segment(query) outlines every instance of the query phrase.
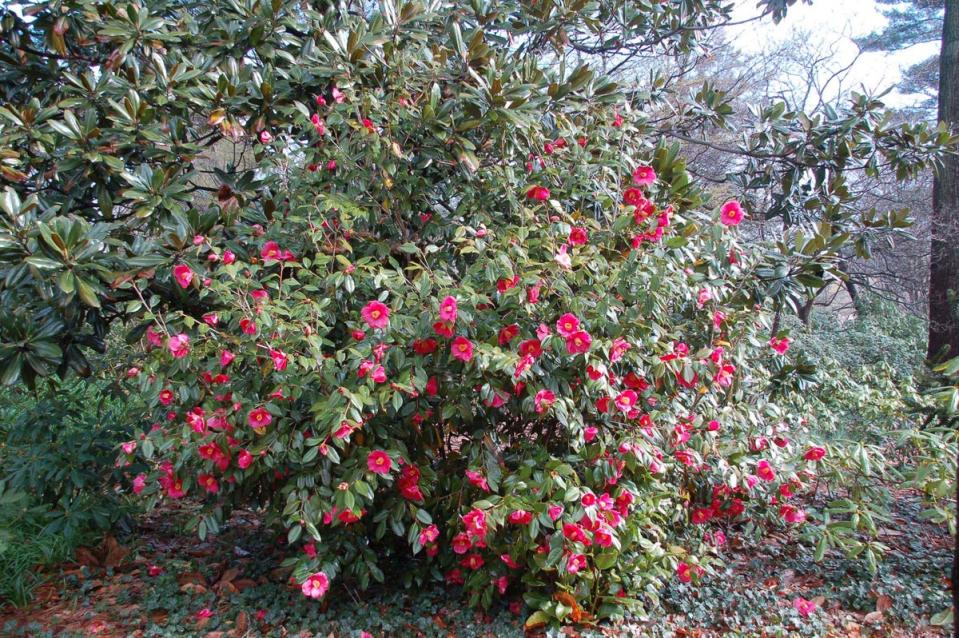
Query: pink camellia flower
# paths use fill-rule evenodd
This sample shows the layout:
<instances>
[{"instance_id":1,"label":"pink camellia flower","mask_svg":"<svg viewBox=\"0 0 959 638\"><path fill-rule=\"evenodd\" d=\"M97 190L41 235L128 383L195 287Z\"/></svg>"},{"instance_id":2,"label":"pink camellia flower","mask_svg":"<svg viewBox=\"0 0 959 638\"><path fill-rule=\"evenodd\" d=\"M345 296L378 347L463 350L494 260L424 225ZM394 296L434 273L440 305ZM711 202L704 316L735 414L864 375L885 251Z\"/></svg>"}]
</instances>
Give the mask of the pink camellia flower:
<instances>
[{"instance_id":1,"label":"pink camellia flower","mask_svg":"<svg viewBox=\"0 0 959 638\"><path fill-rule=\"evenodd\" d=\"M586 244L588 241L588 230L584 227L573 227L570 232L568 239L568 243L573 246L582 245Z\"/></svg>"},{"instance_id":2,"label":"pink camellia flower","mask_svg":"<svg viewBox=\"0 0 959 638\"><path fill-rule=\"evenodd\" d=\"M657 176L654 169L652 167L645 165L640 165L632 173L633 182L638 186L647 186L655 183Z\"/></svg>"},{"instance_id":3,"label":"pink camellia flower","mask_svg":"<svg viewBox=\"0 0 959 638\"><path fill-rule=\"evenodd\" d=\"M276 261L287 261L292 259L292 254L287 251L282 250L275 241L267 241L262 247L260 253L265 262Z\"/></svg>"},{"instance_id":4,"label":"pink camellia flower","mask_svg":"<svg viewBox=\"0 0 959 638\"><path fill-rule=\"evenodd\" d=\"M228 265L233 264L236 260L236 255L230 250L225 250L223 254L222 261L224 265Z\"/></svg>"},{"instance_id":5,"label":"pink camellia flower","mask_svg":"<svg viewBox=\"0 0 959 638\"><path fill-rule=\"evenodd\" d=\"M388 453L382 450L375 450L369 453L367 460L368 469L375 474L385 475L389 473L392 467L392 460Z\"/></svg>"},{"instance_id":6,"label":"pink camellia flower","mask_svg":"<svg viewBox=\"0 0 959 638\"><path fill-rule=\"evenodd\" d=\"M213 611L208 608L204 608L196 612L195 617L198 620L202 620L207 619L213 616Z\"/></svg>"},{"instance_id":7,"label":"pink camellia flower","mask_svg":"<svg viewBox=\"0 0 959 638\"><path fill-rule=\"evenodd\" d=\"M134 440L132 440L121 444L121 448L125 454L132 454L137 446L137 442Z\"/></svg>"},{"instance_id":8,"label":"pink camellia flower","mask_svg":"<svg viewBox=\"0 0 959 638\"><path fill-rule=\"evenodd\" d=\"M804 458L806 461L815 462L821 460L826 454L826 449L821 446L813 446L807 450L804 454Z\"/></svg>"},{"instance_id":9,"label":"pink camellia flower","mask_svg":"<svg viewBox=\"0 0 959 638\"><path fill-rule=\"evenodd\" d=\"M261 431L263 430L272 423L272 416L265 407L259 407L250 411L248 415L248 423L250 427L257 431Z\"/></svg>"},{"instance_id":10,"label":"pink camellia flower","mask_svg":"<svg viewBox=\"0 0 959 638\"><path fill-rule=\"evenodd\" d=\"M519 509L511 512L507 517L510 523L517 525L528 525L532 520L532 513L525 510Z\"/></svg>"},{"instance_id":11,"label":"pink camellia flower","mask_svg":"<svg viewBox=\"0 0 959 638\"><path fill-rule=\"evenodd\" d=\"M141 473L136 476L132 482L132 489L133 493L138 495L142 493L145 488L146 480L145 474Z\"/></svg>"},{"instance_id":12,"label":"pink camellia flower","mask_svg":"<svg viewBox=\"0 0 959 638\"><path fill-rule=\"evenodd\" d=\"M590 335L585 330L579 330L568 336L566 340L566 346L569 354L576 354L587 353L590 349L592 340Z\"/></svg>"},{"instance_id":13,"label":"pink camellia flower","mask_svg":"<svg viewBox=\"0 0 959 638\"><path fill-rule=\"evenodd\" d=\"M568 244L562 244L554 256L554 260L564 269L571 269L571 258L568 252Z\"/></svg>"},{"instance_id":14,"label":"pink camellia flower","mask_svg":"<svg viewBox=\"0 0 959 638\"><path fill-rule=\"evenodd\" d=\"M253 455L246 450L241 450L237 457L237 465L242 469L247 469L252 463L254 459Z\"/></svg>"},{"instance_id":15,"label":"pink camellia flower","mask_svg":"<svg viewBox=\"0 0 959 638\"><path fill-rule=\"evenodd\" d=\"M589 426L584 429L584 439L587 443L591 442L595 439L599 429L593 426Z\"/></svg>"},{"instance_id":16,"label":"pink camellia flower","mask_svg":"<svg viewBox=\"0 0 959 638\"><path fill-rule=\"evenodd\" d=\"M235 355L229 350L225 350L221 352L219 360L221 367L226 367L235 359Z\"/></svg>"},{"instance_id":17,"label":"pink camellia flower","mask_svg":"<svg viewBox=\"0 0 959 638\"><path fill-rule=\"evenodd\" d=\"M194 273L188 265L184 264L179 264L173 268L173 275L177 283L179 284L181 288L185 289L189 287L194 277Z\"/></svg>"},{"instance_id":18,"label":"pink camellia flower","mask_svg":"<svg viewBox=\"0 0 959 638\"><path fill-rule=\"evenodd\" d=\"M542 389L534 396L535 411L541 414L551 407L555 401L556 398L554 393L546 389Z\"/></svg>"},{"instance_id":19,"label":"pink camellia flower","mask_svg":"<svg viewBox=\"0 0 959 638\"><path fill-rule=\"evenodd\" d=\"M154 577L158 576L163 572L163 568L156 565L149 565L147 568L147 572L149 576Z\"/></svg>"},{"instance_id":20,"label":"pink camellia flower","mask_svg":"<svg viewBox=\"0 0 959 638\"><path fill-rule=\"evenodd\" d=\"M620 393L614 400L615 405L623 412L629 412L636 404L638 397L637 393L632 390L627 390Z\"/></svg>"},{"instance_id":21,"label":"pink camellia flower","mask_svg":"<svg viewBox=\"0 0 959 638\"><path fill-rule=\"evenodd\" d=\"M274 366L275 370L280 371L285 370L288 364L288 355L277 349L270 349L269 354Z\"/></svg>"},{"instance_id":22,"label":"pink camellia flower","mask_svg":"<svg viewBox=\"0 0 959 638\"><path fill-rule=\"evenodd\" d=\"M599 546L607 548L613 546L613 537L611 529L607 526L603 525L593 533L593 541Z\"/></svg>"},{"instance_id":23,"label":"pink camellia flower","mask_svg":"<svg viewBox=\"0 0 959 638\"><path fill-rule=\"evenodd\" d=\"M769 340L769 344L772 349L779 354L785 354L789 350L792 340L788 337L773 337Z\"/></svg>"},{"instance_id":24,"label":"pink camellia flower","mask_svg":"<svg viewBox=\"0 0 959 638\"><path fill-rule=\"evenodd\" d=\"M567 572L574 575L587 568L587 564L586 557L581 554L570 554L567 560L566 567Z\"/></svg>"},{"instance_id":25,"label":"pink camellia flower","mask_svg":"<svg viewBox=\"0 0 959 638\"><path fill-rule=\"evenodd\" d=\"M775 481L775 473L769 462L765 460L760 460L757 464L756 475L761 479L767 482Z\"/></svg>"},{"instance_id":26,"label":"pink camellia flower","mask_svg":"<svg viewBox=\"0 0 959 638\"><path fill-rule=\"evenodd\" d=\"M783 504L780 508L780 514L784 519L787 522L791 524L796 524L804 522L806 519L806 513L801 509L789 504Z\"/></svg>"},{"instance_id":27,"label":"pink camellia flower","mask_svg":"<svg viewBox=\"0 0 959 638\"><path fill-rule=\"evenodd\" d=\"M571 313L566 313L559 318L556 323L557 332L564 337L568 337L579 330L580 323L578 318Z\"/></svg>"},{"instance_id":28,"label":"pink camellia flower","mask_svg":"<svg viewBox=\"0 0 959 638\"><path fill-rule=\"evenodd\" d=\"M476 487L484 491L489 492L490 490L487 480L482 473L471 470L466 470L465 473L470 483Z\"/></svg>"},{"instance_id":29,"label":"pink camellia flower","mask_svg":"<svg viewBox=\"0 0 959 638\"><path fill-rule=\"evenodd\" d=\"M273 136L269 131L263 130L259 134L259 139L262 144L266 145L273 141Z\"/></svg>"},{"instance_id":30,"label":"pink camellia flower","mask_svg":"<svg viewBox=\"0 0 959 638\"><path fill-rule=\"evenodd\" d=\"M317 599L322 598L327 592L329 588L329 578L324 572L317 572L308 577L306 581L302 584L301 589L305 596L310 598Z\"/></svg>"},{"instance_id":31,"label":"pink camellia flower","mask_svg":"<svg viewBox=\"0 0 959 638\"><path fill-rule=\"evenodd\" d=\"M817 606L815 602L798 597L793 600L793 606L800 615L804 618L808 618L816 610Z\"/></svg>"},{"instance_id":32,"label":"pink camellia flower","mask_svg":"<svg viewBox=\"0 0 959 638\"><path fill-rule=\"evenodd\" d=\"M467 533L478 538L482 538L486 536L487 531L486 522L486 515L484 511L479 509L474 508L469 512L461 517L466 528Z\"/></svg>"},{"instance_id":33,"label":"pink camellia flower","mask_svg":"<svg viewBox=\"0 0 959 638\"><path fill-rule=\"evenodd\" d=\"M703 308L705 304L713 298L711 291L707 288L703 288L698 292L697 299L697 308Z\"/></svg>"},{"instance_id":34,"label":"pink camellia flower","mask_svg":"<svg viewBox=\"0 0 959 638\"><path fill-rule=\"evenodd\" d=\"M437 540L439 536L439 532L438 528L435 524L431 524L421 531L418 538L420 545L424 546Z\"/></svg>"},{"instance_id":35,"label":"pink camellia flower","mask_svg":"<svg viewBox=\"0 0 959 638\"><path fill-rule=\"evenodd\" d=\"M390 309L384 304L375 300L366 304L361 311L361 316L371 328L378 329L387 328L389 321Z\"/></svg>"},{"instance_id":36,"label":"pink camellia flower","mask_svg":"<svg viewBox=\"0 0 959 638\"><path fill-rule=\"evenodd\" d=\"M563 506L559 505L552 505L548 508L547 513L551 520L555 522L557 520L561 517L564 511Z\"/></svg>"},{"instance_id":37,"label":"pink camellia flower","mask_svg":"<svg viewBox=\"0 0 959 638\"><path fill-rule=\"evenodd\" d=\"M370 378L376 383L384 383L387 379L385 368L381 365L379 365L374 367L370 373Z\"/></svg>"},{"instance_id":38,"label":"pink camellia flower","mask_svg":"<svg viewBox=\"0 0 959 638\"><path fill-rule=\"evenodd\" d=\"M717 420L710 420L707 425L707 431L712 432L718 432L721 428L721 423Z\"/></svg>"},{"instance_id":39,"label":"pink camellia flower","mask_svg":"<svg viewBox=\"0 0 959 638\"><path fill-rule=\"evenodd\" d=\"M632 346L627 341L622 338L615 338L611 346L609 356L611 362L618 362Z\"/></svg>"},{"instance_id":40,"label":"pink camellia flower","mask_svg":"<svg viewBox=\"0 0 959 638\"><path fill-rule=\"evenodd\" d=\"M457 317L457 301L455 297L448 296L440 302L439 315L441 320L452 323L456 321Z\"/></svg>"},{"instance_id":41,"label":"pink camellia flower","mask_svg":"<svg viewBox=\"0 0 959 638\"><path fill-rule=\"evenodd\" d=\"M455 358L464 362L467 362L471 360L473 356L473 344L466 338L462 336L458 336L451 342L451 355Z\"/></svg>"},{"instance_id":42,"label":"pink camellia flower","mask_svg":"<svg viewBox=\"0 0 959 638\"><path fill-rule=\"evenodd\" d=\"M723 204L721 211L721 221L723 225L730 226L736 226L744 219L744 213L742 207L738 201L730 200Z\"/></svg>"},{"instance_id":43,"label":"pink camellia flower","mask_svg":"<svg viewBox=\"0 0 959 638\"><path fill-rule=\"evenodd\" d=\"M501 346L505 346L517 336L519 332L519 325L514 323L504 327L499 331L498 338L498 344Z\"/></svg>"},{"instance_id":44,"label":"pink camellia flower","mask_svg":"<svg viewBox=\"0 0 959 638\"><path fill-rule=\"evenodd\" d=\"M508 553L500 554L500 558L510 569L517 569L520 567L518 563L516 563L514 559Z\"/></svg>"},{"instance_id":45,"label":"pink camellia flower","mask_svg":"<svg viewBox=\"0 0 959 638\"><path fill-rule=\"evenodd\" d=\"M210 313L206 313L201 317L204 322L211 327L217 327L219 320L218 313Z\"/></svg>"},{"instance_id":46,"label":"pink camellia flower","mask_svg":"<svg viewBox=\"0 0 959 638\"><path fill-rule=\"evenodd\" d=\"M168 343L168 347L172 355L176 358L185 358L189 353L189 337L185 334L179 334L170 337Z\"/></svg>"},{"instance_id":47,"label":"pink camellia flower","mask_svg":"<svg viewBox=\"0 0 959 638\"><path fill-rule=\"evenodd\" d=\"M549 199L551 194L549 190L542 186L534 186L527 190L526 197L529 199L536 201L545 201Z\"/></svg>"}]
</instances>

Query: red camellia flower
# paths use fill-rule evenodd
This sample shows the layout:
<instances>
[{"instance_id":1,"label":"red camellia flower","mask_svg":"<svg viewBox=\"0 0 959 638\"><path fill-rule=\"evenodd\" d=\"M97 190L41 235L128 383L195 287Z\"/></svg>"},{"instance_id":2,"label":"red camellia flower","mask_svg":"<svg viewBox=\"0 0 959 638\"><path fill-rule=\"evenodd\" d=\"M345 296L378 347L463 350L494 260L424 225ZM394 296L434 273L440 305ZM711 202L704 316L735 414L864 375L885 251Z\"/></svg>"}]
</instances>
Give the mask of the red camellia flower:
<instances>
[{"instance_id":1,"label":"red camellia flower","mask_svg":"<svg viewBox=\"0 0 959 638\"><path fill-rule=\"evenodd\" d=\"M545 201L549 199L551 194L549 190L542 186L534 186L527 190L526 197L529 199L536 201Z\"/></svg>"},{"instance_id":2,"label":"red camellia flower","mask_svg":"<svg viewBox=\"0 0 959 638\"><path fill-rule=\"evenodd\" d=\"M184 264L179 264L173 268L173 274L176 281L184 290L189 287L194 277L194 273L188 265Z\"/></svg>"},{"instance_id":3,"label":"red camellia flower","mask_svg":"<svg viewBox=\"0 0 959 638\"><path fill-rule=\"evenodd\" d=\"M386 305L378 301L374 300L366 304L361 311L361 316L371 328L378 329L386 328L389 323L390 310Z\"/></svg>"},{"instance_id":4,"label":"red camellia flower","mask_svg":"<svg viewBox=\"0 0 959 638\"><path fill-rule=\"evenodd\" d=\"M254 320L248 318L244 318L240 320L239 325L243 333L247 335L255 335L257 330L256 324Z\"/></svg>"},{"instance_id":5,"label":"red camellia flower","mask_svg":"<svg viewBox=\"0 0 959 638\"><path fill-rule=\"evenodd\" d=\"M591 544L589 537L584 529L580 526L574 523L564 523L563 528L563 534L566 539L572 542L579 543L587 546Z\"/></svg>"},{"instance_id":6,"label":"red camellia flower","mask_svg":"<svg viewBox=\"0 0 959 638\"><path fill-rule=\"evenodd\" d=\"M657 178L655 171L651 166L641 165L634 170L632 174L633 182L638 186L647 186L653 184Z\"/></svg>"},{"instance_id":7,"label":"red camellia flower","mask_svg":"<svg viewBox=\"0 0 959 638\"><path fill-rule=\"evenodd\" d=\"M388 453L382 450L375 450L370 452L367 459L367 466L370 471L377 474L384 475L389 473L392 467L392 460Z\"/></svg>"},{"instance_id":8,"label":"red camellia flower","mask_svg":"<svg viewBox=\"0 0 959 638\"><path fill-rule=\"evenodd\" d=\"M634 206L641 207L646 201L645 197L640 189L631 187L626 189L623 194L623 203L628 206Z\"/></svg>"},{"instance_id":9,"label":"red camellia flower","mask_svg":"<svg viewBox=\"0 0 959 638\"><path fill-rule=\"evenodd\" d=\"M412 346L415 353L419 355L427 355L437 350L438 344L436 340L432 338L428 338L426 339L422 339L414 340Z\"/></svg>"},{"instance_id":10,"label":"red camellia flower","mask_svg":"<svg viewBox=\"0 0 959 638\"><path fill-rule=\"evenodd\" d=\"M460 562L462 566L472 570L476 570L482 567L484 563L484 559L478 554L474 553L464 557Z\"/></svg>"},{"instance_id":11,"label":"red camellia flower","mask_svg":"<svg viewBox=\"0 0 959 638\"><path fill-rule=\"evenodd\" d=\"M505 346L517 336L519 332L519 325L514 323L504 327L499 331L498 338L498 344L501 346Z\"/></svg>"},{"instance_id":12,"label":"red camellia flower","mask_svg":"<svg viewBox=\"0 0 959 638\"><path fill-rule=\"evenodd\" d=\"M167 406L173 402L174 398L174 393L168 389L164 389L159 393L158 397L159 401L162 405Z\"/></svg>"},{"instance_id":13,"label":"red camellia flower","mask_svg":"<svg viewBox=\"0 0 959 638\"><path fill-rule=\"evenodd\" d=\"M272 416L265 407L259 407L250 411L248 415L248 423L254 430L261 431L272 423Z\"/></svg>"},{"instance_id":14,"label":"red camellia flower","mask_svg":"<svg viewBox=\"0 0 959 638\"><path fill-rule=\"evenodd\" d=\"M584 227L573 227L570 232L568 239L568 243L573 246L586 244L588 241L588 230Z\"/></svg>"},{"instance_id":15,"label":"red camellia flower","mask_svg":"<svg viewBox=\"0 0 959 638\"><path fill-rule=\"evenodd\" d=\"M773 337L769 340L769 344L772 349L779 354L785 354L789 350L792 340L788 337Z\"/></svg>"},{"instance_id":16,"label":"red camellia flower","mask_svg":"<svg viewBox=\"0 0 959 638\"><path fill-rule=\"evenodd\" d=\"M720 219L723 225L732 226L738 225L744 219L744 213L742 207L738 201L730 200L725 203L721 208L721 214Z\"/></svg>"},{"instance_id":17,"label":"red camellia flower","mask_svg":"<svg viewBox=\"0 0 959 638\"><path fill-rule=\"evenodd\" d=\"M455 358L464 362L467 362L471 360L473 356L473 345L466 337L459 336L454 339L451 344L451 355Z\"/></svg>"},{"instance_id":18,"label":"red camellia flower","mask_svg":"<svg viewBox=\"0 0 959 638\"><path fill-rule=\"evenodd\" d=\"M524 510L515 510L508 515L509 522L515 525L528 525L532 520L532 513Z\"/></svg>"},{"instance_id":19,"label":"red camellia flower","mask_svg":"<svg viewBox=\"0 0 959 638\"><path fill-rule=\"evenodd\" d=\"M815 462L821 460L826 454L826 449L821 446L813 446L806 451L804 455L804 459L811 462Z\"/></svg>"},{"instance_id":20,"label":"red camellia flower","mask_svg":"<svg viewBox=\"0 0 959 638\"><path fill-rule=\"evenodd\" d=\"M199 475L197 479L198 484L211 494L215 494L219 492L219 485L217 480L213 475L204 473Z\"/></svg>"},{"instance_id":21,"label":"red camellia flower","mask_svg":"<svg viewBox=\"0 0 959 638\"><path fill-rule=\"evenodd\" d=\"M682 583L690 583L692 580L693 574L700 575L704 574L704 569L701 567L694 567L684 562L679 562L676 569L678 578Z\"/></svg>"},{"instance_id":22,"label":"red camellia flower","mask_svg":"<svg viewBox=\"0 0 959 638\"><path fill-rule=\"evenodd\" d=\"M765 460L761 460L757 463L756 474L760 479L769 482L775 480L775 473L769 462Z\"/></svg>"},{"instance_id":23,"label":"red camellia flower","mask_svg":"<svg viewBox=\"0 0 959 638\"><path fill-rule=\"evenodd\" d=\"M241 450L237 458L237 465L242 469L247 469L252 463L254 459L251 453L246 450Z\"/></svg>"}]
</instances>

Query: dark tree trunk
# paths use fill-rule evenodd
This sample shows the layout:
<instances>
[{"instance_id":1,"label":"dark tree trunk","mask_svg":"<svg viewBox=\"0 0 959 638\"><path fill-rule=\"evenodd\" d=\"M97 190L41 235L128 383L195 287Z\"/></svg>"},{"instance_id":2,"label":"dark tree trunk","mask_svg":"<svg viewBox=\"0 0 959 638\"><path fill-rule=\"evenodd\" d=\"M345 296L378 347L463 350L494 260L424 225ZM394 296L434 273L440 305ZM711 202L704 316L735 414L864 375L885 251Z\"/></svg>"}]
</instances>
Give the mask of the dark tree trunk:
<instances>
[{"instance_id":1,"label":"dark tree trunk","mask_svg":"<svg viewBox=\"0 0 959 638\"><path fill-rule=\"evenodd\" d=\"M934 177L929 302L929 325L927 357L932 360L959 355L959 320L955 309L959 301L959 212L959 157L951 155L944 158L942 168ZM946 0L945 5L940 61L939 119L954 128L959 122L959 0ZM959 638L959 536L955 544L951 578L954 613L954 637ZM957 471L956 506L959 511L959 459L957 459Z\"/></svg>"},{"instance_id":2,"label":"dark tree trunk","mask_svg":"<svg viewBox=\"0 0 959 638\"><path fill-rule=\"evenodd\" d=\"M951 155L943 158L943 165L934 178L929 301L928 358L934 360L959 355L959 318L955 309L959 303L959 157ZM954 128L959 122L959 0L946 0L940 63L939 119Z\"/></svg>"}]
</instances>

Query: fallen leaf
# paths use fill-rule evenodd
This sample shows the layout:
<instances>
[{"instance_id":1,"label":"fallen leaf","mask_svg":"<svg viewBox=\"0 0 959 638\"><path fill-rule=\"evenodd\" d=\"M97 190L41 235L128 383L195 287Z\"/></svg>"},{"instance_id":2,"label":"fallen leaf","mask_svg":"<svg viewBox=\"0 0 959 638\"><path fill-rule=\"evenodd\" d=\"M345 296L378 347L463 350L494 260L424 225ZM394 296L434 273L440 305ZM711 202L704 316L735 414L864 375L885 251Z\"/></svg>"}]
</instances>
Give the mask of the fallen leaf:
<instances>
[{"instance_id":1,"label":"fallen leaf","mask_svg":"<svg viewBox=\"0 0 959 638\"><path fill-rule=\"evenodd\" d=\"M866 614L863 619L863 622L867 624L876 624L880 623L883 619L883 615L881 611L874 611Z\"/></svg>"},{"instance_id":2,"label":"fallen leaf","mask_svg":"<svg viewBox=\"0 0 959 638\"><path fill-rule=\"evenodd\" d=\"M876 612L883 612L891 608L893 604L892 598L887 595L881 595L877 597L876 604Z\"/></svg>"}]
</instances>

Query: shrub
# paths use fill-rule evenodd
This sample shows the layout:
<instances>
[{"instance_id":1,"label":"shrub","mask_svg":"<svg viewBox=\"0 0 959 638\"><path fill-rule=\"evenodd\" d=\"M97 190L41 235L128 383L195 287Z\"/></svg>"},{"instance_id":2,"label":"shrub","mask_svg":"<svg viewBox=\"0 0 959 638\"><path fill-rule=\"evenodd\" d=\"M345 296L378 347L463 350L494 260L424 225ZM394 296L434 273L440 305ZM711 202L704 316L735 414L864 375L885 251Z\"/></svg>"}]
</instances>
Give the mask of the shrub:
<instances>
[{"instance_id":1,"label":"shrub","mask_svg":"<svg viewBox=\"0 0 959 638\"><path fill-rule=\"evenodd\" d=\"M769 386L787 393L798 375L787 359L788 335L769 335L767 309L787 307L834 270L834 255L857 226L901 226L902 213L851 220L844 171L888 166L908 177L949 137L918 126L887 127L876 101L856 95L848 108L815 122L776 104L762 110L755 157L776 157L768 171L749 160L743 188L766 188L776 179L777 216L793 201L829 220L811 232L795 227L773 253L745 249L735 229L747 213L736 201L710 203L688 174L677 147L650 141L655 129L614 84L566 56L554 66L543 62L580 29L604 39L605 4L580 11L515 3L384 3L361 13L291 2L183 6L160 0L142 5L103 5L62 15L56 2L32 8L31 22L5 15L12 56L27 57L29 76L10 68L15 107L0 110L11 151L1 173L14 183L1 198L0 271L10 287L0 291L1 381L33 384L54 371L85 370L84 348L100 348L111 321L127 320L144 350L131 375L155 411L148 431L122 450L133 492L152 503L191 495L206 505L194 523L201 537L217 530L232 506L259 505L286 531L293 579L310 598L322 598L332 582L384 580L383 566L400 564L406 585L437 578L464 585L477 605L522 595L534 611L528 624L617 615L669 578L695 581L722 540L720 522L768 519L799 526L807 514L788 499L805 488L827 450L792 438L797 419L767 400ZM726 9L712 2L620 4L632 28L679 52L691 46L698 25ZM693 128L723 122L729 106L704 86L704 112L690 115ZM51 106L23 92L38 81L58 98ZM34 52L39 41L48 42L56 62Z\"/></svg>"}]
</instances>

